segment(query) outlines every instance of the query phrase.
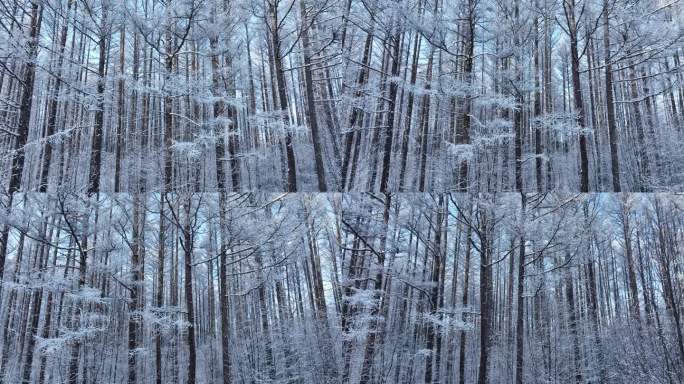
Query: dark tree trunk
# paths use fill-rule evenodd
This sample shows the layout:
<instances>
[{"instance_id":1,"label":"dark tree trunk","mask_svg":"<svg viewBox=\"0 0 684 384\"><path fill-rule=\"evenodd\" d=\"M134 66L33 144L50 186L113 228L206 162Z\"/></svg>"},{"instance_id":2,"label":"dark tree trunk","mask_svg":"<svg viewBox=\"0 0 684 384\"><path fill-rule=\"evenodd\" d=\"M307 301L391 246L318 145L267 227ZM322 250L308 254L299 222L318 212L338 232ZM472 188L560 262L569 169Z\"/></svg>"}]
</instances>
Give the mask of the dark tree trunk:
<instances>
[{"instance_id":1,"label":"dark tree trunk","mask_svg":"<svg viewBox=\"0 0 684 384\"><path fill-rule=\"evenodd\" d=\"M309 36L309 32L307 24L311 22L308 17L304 0L300 0L300 10L302 17L302 28L304 28L302 35L302 41L305 83L307 110L307 118L308 124L311 130L314 152L315 166L317 175L318 187L318 192L326 192L327 188L323 158L322 147L317 118L312 70L311 47Z\"/></svg>"},{"instance_id":2,"label":"dark tree trunk","mask_svg":"<svg viewBox=\"0 0 684 384\"><path fill-rule=\"evenodd\" d=\"M392 60L391 75L388 100L387 128L385 132L383 154L383 165L380 183L380 192L384 193L388 192L389 182L390 166L392 151L392 142L394 134L394 124L396 108L396 101L398 90L398 84L396 80L400 74L401 49L402 33L397 30L392 38Z\"/></svg>"},{"instance_id":3,"label":"dark tree trunk","mask_svg":"<svg viewBox=\"0 0 684 384\"><path fill-rule=\"evenodd\" d=\"M57 73L58 77L55 81L55 87L53 91L52 97L49 101L48 114L46 126L46 131L45 135L46 139L43 155L39 187L39 192L43 193L47 191L48 183L48 178L53 148L53 144L50 140L56 129L58 106L58 99L63 82L61 78L62 70L61 70L64 60L64 55L67 39L69 23L69 17L74 0L69 0L67 4L66 13L61 30L57 63Z\"/></svg>"},{"instance_id":4,"label":"dark tree trunk","mask_svg":"<svg viewBox=\"0 0 684 384\"><path fill-rule=\"evenodd\" d=\"M491 326L493 322L492 313L492 301L493 297L492 286L492 273L490 264L491 241L489 237L490 225L489 213L486 208L480 207L481 223L479 230L481 249L480 272L480 284L479 288L480 296L480 351L478 375L478 384L489 384L489 353L491 333Z\"/></svg>"},{"instance_id":5,"label":"dark tree trunk","mask_svg":"<svg viewBox=\"0 0 684 384\"><path fill-rule=\"evenodd\" d=\"M25 148L27 141L32 108L36 65L36 61L38 50L38 43L42 19L42 13L43 9L40 5L38 1L31 1L31 23L27 47L28 57L24 68L23 91L20 105L16 136L14 143L14 151L11 160L10 177L7 192L9 199L7 205L9 209L12 205L13 195L20 190L25 158ZM3 278L9 237L9 226L4 224L0 238L0 282ZM0 294L2 291L0 284Z\"/></svg>"},{"instance_id":6,"label":"dark tree trunk","mask_svg":"<svg viewBox=\"0 0 684 384\"><path fill-rule=\"evenodd\" d=\"M194 306L192 269L194 246L194 218L191 218L192 212L192 199L190 194L184 204L184 219L185 221L183 229L184 273L184 282L187 317L187 331L188 347L189 353L187 367L188 379L187 384L195 384L196 380L196 354L195 323L196 325Z\"/></svg>"},{"instance_id":7,"label":"dark tree trunk","mask_svg":"<svg viewBox=\"0 0 684 384\"><path fill-rule=\"evenodd\" d=\"M437 208L437 212L435 232L433 265L432 266L431 278L432 287L430 293L430 302L432 315L437 316L440 309L439 304L439 299L440 295L439 288L443 265L442 242L442 236L444 216L444 207L443 196L440 196ZM439 351L435 349L436 338L441 338L441 332L434 323L428 321L426 332L426 349L431 352L426 360L425 377L425 383L434 383L433 374L439 379L440 371L440 360ZM433 356L435 362L433 367Z\"/></svg>"},{"instance_id":8,"label":"dark tree trunk","mask_svg":"<svg viewBox=\"0 0 684 384\"><path fill-rule=\"evenodd\" d=\"M97 79L97 105L94 118L94 122L91 146L91 155L89 169L88 194L94 194L100 192L100 178L102 165L101 163L103 144L105 96L104 94L106 82L106 67L108 52L107 40L109 36L108 17L108 6L103 4L101 23L99 27L101 28L98 44L99 54Z\"/></svg>"},{"instance_id":9,"label":"dark tree trunk","mask_svg":"<svg viewBox=\"0 0 684 384\"><path fill-rule=\"evenodd\" d=\"M613 91L613 77L612 60L610 42L610 38L609 9L608 0L603 0L603 21L604 45L605 67L605 88L607 119L609 140L611 164L611 172L612 176L613 192L621 192L619 163L618 154L618 135L616 130L615 111Z\"/></svg>"},{"instance_id":10,"label":"dark tree trunk","mask_svg":"<svg viewBox=\"0 0 684 384\"><path fill-rule=\"evenodd\" d=\"M515 378L516 384L522 384L524 371L524 293L525 261L526 244L525 243L525 229L526 211L527 197L525 193L521 193L521 213L519 254L517 283L516 302L516 361Z\"/></svg>"},{"instance_id":11,"label":"dark tree trunk","mask_svg":"<svg viewBox=\"0 0 684 384\"><path fill-rule=\"evenodd\" d=\"M278 86L277 87L280 111L281 115L280 117L285 131L285 141L287 180L286 190L289 192L297 192L297 182L296 161L295 156L293 139L290 124L287 86L283 64L283 53L281 47L282 42L280 36L281 20L279 19L277 6L269 2L269 13L272 20L272 24L270 28L273 51L274 68Z\"/></svg>"},{"instance_id":12,"label":"dark tree trunk","mask_svg":"<svg viewBox=\"0 0 684 384\"><path fill-rule=\"evenodd\" d=\"M584 107L583 97L580 74L580 59L578 47L578 24L575 13L576 9L576 5L575 0L567 0L563 3L567 26L570 37L571 65L574 108L577 115L577 122L580 130L579 134L580 176L579 192L589 192L589 165L587 135L584 131L586 127L586 115Z\"/></svg>"}]
</instances>

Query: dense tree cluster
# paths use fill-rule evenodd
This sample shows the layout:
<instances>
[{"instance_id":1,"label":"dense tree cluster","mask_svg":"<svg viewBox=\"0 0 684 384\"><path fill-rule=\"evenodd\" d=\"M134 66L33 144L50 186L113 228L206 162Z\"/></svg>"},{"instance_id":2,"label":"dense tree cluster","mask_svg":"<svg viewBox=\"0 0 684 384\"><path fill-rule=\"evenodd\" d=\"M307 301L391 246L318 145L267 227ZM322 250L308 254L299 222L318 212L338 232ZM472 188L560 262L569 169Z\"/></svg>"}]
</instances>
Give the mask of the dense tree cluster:
<instances>
[{"instance_id":1,"label":"dense tree cluster","mask_svg":"<svg viewBox=\"0 0 684 384\"><path fill-rule=\"evenodd\" d=\"M674 195L621 195L311 194L205 194L188 192L91 198L75 194L24 194L4 221L11 228L0 312L0 380L4 383L255 383L259 382L528 383L678 383L684 373L684 345L682 323L684 200Z\"/></svg>"},{"instance_id":2,"label":"dense tree cluster","mask_svg":"<svg viewBox=\"0 0 684 384\"><path fill-rule=\"evenodd\" d=\"M577 383L681 383L684 376L684 197L684 69L684 6L680 0L0 0L0 384L194 383Z\"/></svg>"},{"instance_id":3,"label":"dense tree cluster","mask_svg":"<svg viewBox=\"0 0 684 384\"><path fill-rule=\"evenodd\" d=\"M13 192L70 190L95 192L170 191L191 183L200 192L224 187L230 191L570 191L669 191L682 189L684 87L681 2L674 0L172 0L12 0L3 2L0 14L0 179Z\"/></svg>"}]
</instances>

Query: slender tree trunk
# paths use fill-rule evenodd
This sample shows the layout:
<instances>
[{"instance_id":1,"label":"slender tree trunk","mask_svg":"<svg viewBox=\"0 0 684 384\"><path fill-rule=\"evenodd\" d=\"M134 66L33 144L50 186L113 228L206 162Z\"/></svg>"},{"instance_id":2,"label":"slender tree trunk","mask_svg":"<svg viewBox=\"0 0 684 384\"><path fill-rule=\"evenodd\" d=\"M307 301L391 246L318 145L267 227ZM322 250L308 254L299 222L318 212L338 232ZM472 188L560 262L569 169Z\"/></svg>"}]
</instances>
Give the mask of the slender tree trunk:
<instances>
[{"instance_id":1,"label":"slender tree trunk","mask_svg":"<svg viewBox=\"0 0 684 384\"><path fill-rule=\"evenodd\" d=\"M163 100L164 128L164 142L163 146L164 170L164 192L168 192L173 191L172 181L173 179L173 156L172 147L174 138L173 99L171 87L171 82L174 69L175 53L177 49L174 42L171 32L166 31L164 61L165 67L164 82L166 87Z\"/></svg>"},{"instance_id":2,"label":"slender tree trunk","mask_svg":"<svg viewBox=\"0 0 684 384\"><path fill-rule=\"evenodd\" d=\"M232 373L230 349L230 328L229 305L229 296L227 276L227 262L228 240L226 217L227 213L226 182L223 158L225 154L223 135L219 131L219 136L216 140L216 165L219 206L220 243L219 256L219 303L221 318L221 335L223 384L231 383L232 379ZM212 56L212 75L214 91L218 93L219 83L219 61L217 52L214 52L214 56ZM223 103L217 101L214 105L214 117L219 118L223 108ZM213 39L211 43L213 46L212 50L216 49L217 42Z\"/></svg>"},{"instance_id":3,"label":"slender tree trunk","mask_svg":"<svg viewBox=\"0 0 684 384\"><path fill-rule=\"evenodd\" d=\"M353 170L350 176L347 175L352 156L352 147L354 140L358 135L357 130L363 125L364 113L361 107L353 106L349 126L350 131L345 134L345 143L344 158L341 171L341 187L342 191L347 191L353 182L354 176ZM354 98L359 98L363 95L361 88L365 85L368 80L369 72L368 68L370 63L372 50L373 33L372 27L367 34L364 47L362 62L356 83L357 89L354 94Z\"/></svg>"},{"instance_id":4,"label":"slender tree trunk","mask_svg":"<svg viewBox=\"0 0 684 384\"><path fill-rule=\"evenodd\" d=\"M277 4L273 4L269 2L269 14L272 19L272 24L270 28L273 51L274 67L278 87L277 87L280 106L281 119L285 133L286 166L287 172L287 185L286 190L290 192L295 192L298 190L297 183L297 178L296 163L292 133L290 125L287 89L287 84L285 78L281 45L282 43L280 35L281 21L279 18Z\"/></svg>"},{"instance_id":5,"label":"slender tree trunk","mask_svg":"<svg viewBox=\"0 0 684 384\"><path fill-rule=\"evenodd\" d=\"M376 347L377 349L376 340L382 339L381 330L378 324L378 317L381 313L380 309L385 299L383 296L383 287L387 237L389 228L389 217L391 202L391 194L384 194L383 226L380 243L380 249L377 255L377 264L375 268L374 284L374 288L376 303L371 310L371 322L369 326L370 330L364 353L364 356L361 373L360 384L375 383L372 367L374 362Z\"/></svg>"},{"instance_id":6,"label":"slender tree trunk","mask_svg":"<svg viewBox=\"0 0 684 384\"><path fill-rule=\"evenodd\" d=\"M587 143L586 124L586 116L584 106L580 74L580 59L578 47L578 23L576 20L576 0L564 0L564 9L568 31L570 36L571 68L574 105L578 125L580 130L579 134L580 178L579 192L589 192L589 163Z\"/></svg>"},{"instance_id":7,"label":"slender tree trunk","mask_svg":"<svg viewBox=\"0 0 684 384\"><path fill-rule=\"evenodd\" d=\"M37 0L31 1L31 21L27 49L28 57L24 68L23 89L19 111L19 119L17 125L17 130L11 160L10 177L7 192L9 198L7 204L9 210L12 206L13 195L20 190L23 170L25 161L25 148L27 141L32 108L36 66L36 62L43 9ZM0 282L3 278L9 237L9 225L3 225L2 233L0 236ZM0 286L0 293L2 293L1 284Z\"/></svg>"},{"instance_id":8,"label":"slender tree trunk","mask_svg":"<svg viewBox=\"0 0 684 384\"><path fill-rule=\"evenodd\" d=\"M442 243L442 236L444 216L444 196L440 195L437 207L437 214L435 230L434 253L431 277L432 287L430 293L430 299L431 311L433 316L438 316L439 310L439 298L440 294L439 289L439 284L443 266ZM441 338L441 332L434 323L428 321L426 333L426 348L431 354L426 358L425 379L425 383L439 382L440 368L440 360L439 351L435 349L436 338ZM434 359L434 369L433 366L433 357Z\"/></svg>"},{"instance_id":9,"label":"slender tree trunk","mask_svg":"<svg viewBox=\"0 0 684 384\"><path fill-rule=\"evenodd\" d=\"M481 218L481 226L479 229L481 253L480 268L480 285L479 289L480 295L480 350L478 380L478 384L489 384L489 352L491 340L491 327L493 322L492 313L493 306L492 277L490 262L491 243L489 230L490 222L488 208L479 207Z\"/></svg>"},{"instance_id":10,"label":"slender tree trunk","mask_svg":"<svg viewBox=\"0 0 684 384\"><path fill-rule=\"evenodd\" d=\"M141 313L142 287L143 277L141 261L141 252L143 248L141 241L141 224L145 223L140 211L144 195L136 194L134 198L131 249L131 279L128 330L128 383L133 384L137 383L137 371L139 340L139 336L142 326L141 322L142 318Z\"/></svg>"},{"instance_id":11,"label":"slender tree trunk","mask_svg":"<svg viewBox=\"0 0 684 384\"><path fill-rule=\"evenodd\" d=\"M599 371L599 376L598 383L605 383L606 372L606 368L604 364L602 345L599 330L599 316L597 303L598 297L596 287L596 282L594 266L594 262L592 258L587 265L587 273L589 289L589 313L596 352L596 359L597 357L596 365Z\"/></svg>"},{"instance_id":12,"label":"slender tree trunk","mask_svg":"<svg viewBox=\"0 0 684 384\"><path fill-rule=\"evenodd\" d=\"M463 78L467 87L472 87L473 83L472 73L474 57L475 31L476 19L477 18L476 11L477 0L468 0L468 13L465 21L466 27L464 42L465 46L464 51ZM465 146L470 145L471 111L471 97L475 92L468 88L463 107L463 112L461 116L460 131L456 135L456 144ZM468 159L459 159L458 164L457 192L467 192L469 187L468 164Z\"/></svg>"},{"instance_id":13,"label":"slender tree trunk","mask_svg":"<svg viewBox=\"0 0 684 384\"><path fill-rule=\"evenodd\" d=\"M165 205L166 193L160 194L159 215L159 245L157 261L157 286L155 300L155 306L158 311L162 312L165 284L165 266L166 234ZM163 380L163 364L162 341L162 330L160 325L156 324L154 329L155 339L155 368L156 384L162 384Z\"/></svg>"},{"instance_id":14,"label":"slender tree trunk","mask_svg":"<svg viewBox=\"0 0 684 384\"><path fill-rule=\"evenodd\" d=\"M644 192L651 192L651 172L650 161L646 149L646 139L644 131L644 125L639 98L638 83L636 72L636 64L630 65L630 96L633 100L631 105L636 133L636 154L638 166L637 191Z\"/></svg>"},{"instance_id":15,"label":"slender tree trunk","mask_svg":"<svg viewBox=\"0 0 684 384\"><path fill-rule=\"evenodd\" d=\"M126 121L125 116L125 103L124 94L125 82L124 78L125 70L125 59L126 31L125 26L122 26L120 33L119 53L120 55L119 78L117 86L118 100L117 113L118 117L118 121L116 133L116 138L114 186L114 192L116 193L121 192L121 185L122 179L121 170L124 146L125 126Z\"/></svg>"},{"instance_id":16,"label":"slender tree trunk","mask_svg":"<svg viewBox=\"0 0 684 384\"><path fill-rule=\"evenodd\" d=\"M527 198L526 194L521 192L521 207L520 230L520 237L517 281L516 304L516 359L515 378L516 384L522 384L524 372L524 295L525 259L526 245L525 230L526 212Z\"/></svg>"},{"instance_id":17,"label":"slender tree trunk","mask_svg":"<svg viewBox=\"0 0 684 384\"><path fill-rule=\"evenodd\" d=\"M578 330L577 317L572 273L569 271L565 271L565 289L566 299L568 307L567 308L568 328L569 328L572 345L574 365L574 370L573 377L575 383L580 383L583 381L581 368L580 353ZM566 260L570 259L570 254L566 255Z\"/></svg>"},{"instance_id":18,"label":"slender tree trunk","mask_svg":"<svg viewBox=\"0 0 684 384\"><path fill-rule=\"evenodd\" d=\"M322 146L317 117L312 70L311 49L311 45L309 37L309 23L312 22L307 14L305 0L299 0L302 20L302 41L305 83L307 110L307 118L308 124L311 130L314 152L315 165L318 183L318 192L327 192L327 187L325 173L325 169L323 161Z\"/></svg>"},{"instance_id":19,"label":"slender tree trunk","mask_svg":"<svg viewBox=\"0 0 684 384\"><path fill-rule=\"evenodd\" d=\"M99 54L97 78L97 105L94 118L94 122L91 145L91 153L89 169L88 193L92 194L100 192L100 180L102 164L102 156L104 128L104 120L106 73L106 67L108 52L109 23L108 16L108 5L104 2L102 10L102 15L100 23L100 33L98 43Z\"/></svg>"},{"instance_id":20,"label":"slender tree trunk","mask_svg":"<svg viewBox=\"0 0 684 384\"><path fill-rule=\"evenodd\" d=\"M628 203L624 200L628 197L623 196L621 218L623 229L624 246L627 265L628 284L630 295L630 313L633 320L640 324L640 310L635 268L632 245L632 236L630 224L630 213Z\"/></svg>"},{"instance_id":21,"label":"slender tree trunk","mask_svg":"<svg viewBox=\"0 0 684 384\"><path fill-rule=\"evenodd\" d=\"M396 80L400 75L401 50L402 32L397 28L394 35L391 39L393 52L392 57L391 75L388 99L387 127L385 131L383 150L383 165L380 183L380 192L384 193L388 192L389 184L390 166L392 151L392 144L394 133L394 124L396 108L396 102L398 90L398 84Z\"/></svg>"},{"instance_id":22,"label":"slender tree trunk","mask_svg":"<svg viewBox=\"0 0 684 384\"><path fill-rule=\"evenodd\" d=\"M184 274L184 283L187 318L187 330L188 348L189 352L187 370L188 377L187 384L195 384L197 379L196 374L196 348L195 331L196 323L194 306L192 269L194 246L194 225L193 221L197 218L191 218L192 212L192 195L189 195L184 203L184 221L183 228Z\"/></svg>"},{"instance_id":23,"label":"slender tree trunk","mask_svg":"<svg viewBox=\"0 0 684 384\"><path fill-rule=\"evenodd\" d=\"M43 291L43 287L32 287L31 297L32 307L29 319L29 327L27 335L26 357L23 364L22 375L22 384L31 384L31 374L33 370L33 360L38 332L38 327L40 318L40 314L42 305ZM38 272L37 276L39 282L42 280L44 268L47 263L47 253L46 246L42 245L37 255L38 261ZM47 224L42 229L43 233L47 232Z\"/></svg>"},{"instance_id":24,"label":"slender tree trunk","mask_svg":"<svg viewBox=\"0 0 684 384\"><path fill-rule=\"evenodd\" d=\"M425 192L426 187L428 150L430 150L429 136L429 119L431 99L430 97L432 77L433 77L433 66L435 49L432 47L428 60L427 66L425 93L423 99L421 111L421 132L420 163L418 190L421 192Z\"/></svg>"},{"instance_id":25,"label":"slender tree trunk","mask_svg":"<svg viewBox=\"0 0 684 384\"><path fill-rule=\"evenodd\" d=\"M544 160L543 155L544 153L542 140L542 124L541 120L542 112L542 87L540 77L542 70L540 62L539 33L539 18L535 16L534 19L534 82L535 86L534 99L534 112L535 158L535 170L536 190L539 194L544 190L543 169ZM538 1L536 4L539 7Z\"/></svg>"},{"instance_id":26,"label":"slender tree trunk","mask_svg":"<svg viewBox=\"0 0 684 384\"><path fill-rule=\"evenodd\" d=\"M522 154L524 141L523 134L523 112L524 98L521 90L523 79L523 68L520 55L516 53L515 58L516 83L513 87L517 107L514 111L514 122L513 122L515 134L514 152L515 154L515 187L518 192L523 192L523 175L522 171L523 161ZM517 24L519 22L519 5L518 0L514 1L514 16ZM517 33L514 33L514 46L517 50L520 43L520 38Z\"/></svg>"},{"instance_id":27,"label":"slender tree trunk","mask_svg":"<svg viewBox=\"0 0 684 384\"><path fill-rule=\"evenodd\" d=\"M410 76L406 110L405 114L405 118L402 136L402 143L400 157L399 192L405 192L406 174L410 137L411 126L415 94L413 88L417 82L418 64L420 56L420 51L422 39L422 35L417 32L415 34L412 51L413 55L411 67L411 72ZM422 8L419 8L419 12L423 9Z\"/></svg>"},{"instance_id":28,"label":"slender tree trunk","mask_svg":"<svg viewBox=\"0 0 684 384\"><path fill-rule=\"evenodd\" d=\"M462 297L462 307L467 308L469 301L469 296L470 268L472 232L472 227L468 226L466 238L466 243L464 267L464 279ZM459 340L459 384L465 384L465 372L466 350L466 331L461 329ZM464 322L466 321L466 314L464 311L461 317Z\"/></svg>"},{"instance_id":29,"label":"slender tree trunk","mask_svg":"<svg viewBox=\"0 0 684 384\"><path fill-rule=\"evenodd\" d=\"M608 0L603 0L603 22L604 46L605 68L605 90L608 131L609 138L613 192L621 192L620 177L620 171L618 155L618 136L616 128L614 99L613 92L613 78L612 59L610 43L610 32L609 9Z\"/></svg>"},{"instance_id":30,"label":"slender tree trunk","mask_svg":"<svg viewBox=\"0 0 684 384\"><path fill-rule=\"evenodd\" d=\"M86 270L88 255L88 233L81 234L83 237L81 242L76 238L78 234L73 227L69 224L71 236L78 245L79 251L79 258L76 262L79 273L78 275L77 292L86 284ZM79 358L82 341L78 337L71 347L67 376L68 384L77 384L79 369ZM76 299L74 304L75 306L72 322L72 328L77 331L81 321L81 317L83 310L84 303L80 300ZM64 209L61 210L64 214Z\"/></svg>"},{"instance_id":31,"label":"slender tree trunk","mask_svg":"<svg viewBox=\"0 0 684 384\"><path fill-rule=\"evenodd\" d=\"M55 86L52 97L49 101L48 114L46 126L46 132L45 136L46 140L43 154L41 171L39 188L39 192L43 193L47 191L48 183L48 177L52 158L53 144L50 140L55 133L57 120L58 104L58 100L63 82L61 76L68 31L69 27L69 17L74 0L68 0L67 5L66 12L60 34L58 57L56 66L57 68L57 79L55 79Z\"/></svg>"}]
</instances>

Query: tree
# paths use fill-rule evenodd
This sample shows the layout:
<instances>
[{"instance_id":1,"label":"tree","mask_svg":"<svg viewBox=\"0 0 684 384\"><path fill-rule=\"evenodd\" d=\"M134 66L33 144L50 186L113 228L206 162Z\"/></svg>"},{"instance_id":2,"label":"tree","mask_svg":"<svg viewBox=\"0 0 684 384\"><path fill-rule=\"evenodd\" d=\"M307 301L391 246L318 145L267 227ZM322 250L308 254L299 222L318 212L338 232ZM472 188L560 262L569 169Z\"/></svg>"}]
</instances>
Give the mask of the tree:
<instances>
[{"instance_id":1,"label":"tree","mask_svg":"<svg viewBox=\"0 0 684 384\"><path fill-rule=\"evenodd\" d=\"M620 172L618 154L618 139L616 130L615 109L613 91L613 73L610 36L609 4L608 0L603 0L603 23L605 67L605 94L607 117L608 132L610 144L611 166L612 181L613 187L613 192L621 192L620 176ZM613 6L617 3L614 0Z\"/></svg>"},{"instance_id":2,"label":"tree","mask_svg":"<svg viewBox=\"0 0 684 384\"><path fill-rule=\"evenodd\" d=\"M544 194L345 194L223 194L199 194L190 189L165 195L165 243L157 243L160 221L156 200L163 194L106 196L96 202L81 192L57 195L26 194L12 206L8 220L12 236L0 321L0 374L4 382L103 381L141 382L145 369L157 370L156 351L161 350L162 369L154 381L234 381L249 377L275 380L375 382L385 378L394 382L472 382L525 381L532 376L552 381L619 380L674 382L682 370L681 312L677 304L682 283L675 276L683 260L678 253L684 231L679 215L683 206L681 196L632 194L628 196ZM150 364L145 367L142 348L151 348ZM636 299L628 269L631 262L636 281ZM645 313L636 321L634 308L636 301ZM632 249L632 261L626 256L625 233ZM223 369L215 370L219 347ZM156 252L165 249L163 269ZM617 353L625 349L639 353Z\"/></svg>"},{"instance_id":3,"label":"tree","mask_svg":"<svg viewBox=\"0 0 684 384\"><path fill-rule=\"evenodd\" d=\"M589 163L586 133L583 131L586 127L586 117L583 99L583 93L580 76L580 53L578 45L579 43L579 25L581 21L581 16L577 16L577 5L576 0L563 0L563 7L568 35L570 39L571 67L574 107L579 130L580 180L579 191L584 192L589 192ZM580 15L584 11L584 6L580 12Z\"/></svg>"},{"instance_id":4,"label":"tree","mask_svg":"<svg viewBox=\"0 0 684 384\"><path fill-rule=\"evenodd\" d=\"M19 111L19 118L17 126L11 160L9 183L7 191L8 199L7 206L11 208L14 194L20 190L25 160L25 148L29 132L29 127L33 102L33 97L36 67L35 62L38 52L38 37L40 33L42 18L43 7L36 1L31 1L31 8L30 25L28 29L29 33L25 48L26 52L26 60L23 79L20 81L23 89ZM0 280L4 275L4 269L7 251L7 245L9 238L9 227L5 225L0 236Z\"/></svg>"},{"instance_id":5,"label":"tree","mask_svg":"<svg viewBox=\"0 0 684 384\"><path fill-rule=\"evenodd\" d=\"M9 196L21 191L52 192L76 187L94 193L134 193L142 177L147 191L175 191L189 174L214 175L219 157L231 192L286 191L428 192L465 191L500 192L524 188L541 193L557 189L568 191L675 191L682 184L680 147L683 98L679 89L682 40L678 32L679 2L627 2L616 0L464 0L448 2L439 0L327 0L322 2L275 0L256 3L245 0L148 0L126 3L98 0L59 2L48 7L41 1L11 0L0 16L3 25L0 70L0 150L1 175ZM205 176L196 181L196 192L214 192L214 177ZM216 147L216 137L222 136L223 147Z\"/></svg>"}]
</instances>

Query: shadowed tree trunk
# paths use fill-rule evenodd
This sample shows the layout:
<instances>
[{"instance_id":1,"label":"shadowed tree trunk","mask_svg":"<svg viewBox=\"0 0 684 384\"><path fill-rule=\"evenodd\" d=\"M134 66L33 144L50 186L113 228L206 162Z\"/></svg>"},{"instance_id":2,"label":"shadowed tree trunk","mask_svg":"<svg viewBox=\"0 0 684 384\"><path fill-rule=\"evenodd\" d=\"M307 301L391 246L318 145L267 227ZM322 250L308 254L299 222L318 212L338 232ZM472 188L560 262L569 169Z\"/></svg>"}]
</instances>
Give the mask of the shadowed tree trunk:
<instances>
[{"instance_id":1,"label":"shadowed tree trunk","mask_svg":"<svg viewBox=\"0 0 684 384\"><path fill-rule=\"evenodd\" d=\"M576 0L563 0L563 7L567 28L570 38L571 67L574 107L577 118L576 119L580 131L579 134L579 177L580 181L579 188L580 192L589 192L589 163L587 143L586 122L586 115L584 107L583 96L580 75L580 57L578 45L578 22L576 19Z\"/></svg>"},{"instance_id":2,"label":"shadowed tree trunk","mask_svg":"<svg viewBox=\"0 0 684 384\"><path fill-rule=\"evenodd\" d=\"M98 49L99 55L97 76L97 104L95 112L93 130L91 142L91 152L89 172L88 193L93 194L100 192L100 180L102 164L103 136L104 132L104 114L105 104L106 68L108 52L108 39L110 31L108 10L108 3L104 2L102 7L100 25L99 24L100 33L98 43Z\"/></svg>"},{"instance_id":3,"label":"shadowed tree trunk","mask_svg":"<svg viewBox=\"0 0 684 384\"><path fill-rule=\"evenodd\" d=\"M302 17L302 41L305 84L307 111L307 121L311 131L314 150L315 165L319 192L326 192L327 188L324 163L323 162L322 145L317 118L312 70L311 45L309 35L309 27L312 22L307 14L305 0L299 0L301 17Z\"/></svg>"},{"instance_id":4,"label":"shadowed tree trunk","mask_svg":"<svg viewBox=\"0 0 684 384\"><path fill-rule=\"evenodd\" d=\"M23 170L25 161L25 148L27 141L32 108L36 66L36 60L38 52L38 39L41 27L43 8L37 0L31 1L31 19L28 39L26 49L28 54L26 63L24 67L23 90L19 111L19 117L10 166L10 177L7 192L8 197L7 207L12 207L13 198L14 194L20 190ZM3 224L2 234L0 234L0 281L3 278L9 237L9 226ZM0 295L2 292L2 287L0 284Z\"/></svg>"},{"instance_id":5,"label":"shadowed tree trunk","mask_svg":"<svg viewBox=\"0 0 684 384\"><path fill-rule=\"evenodd\" d=\"M603 27L605 66L605 90L608 131L610 146L611 169L613 192L621 192L620 177L620 171L618 155L618 137L616 128L614 99L613 92L613 73L610 40L609 0L603 0Z\"/></svg>"},{"instance_id":6,"label":"shadowed tree trunk","mask_svg":"<svg viewBox=\"0 0 684 384\"><path fill-rule=\"evenodd\" d=\"M524 296L525 258L526 247L525 230L527 195L521 192L520 234L517 283L516 302L516 353L515 376L516 384L522 384L524 371Z\"/></svg>"}]
</instances>

